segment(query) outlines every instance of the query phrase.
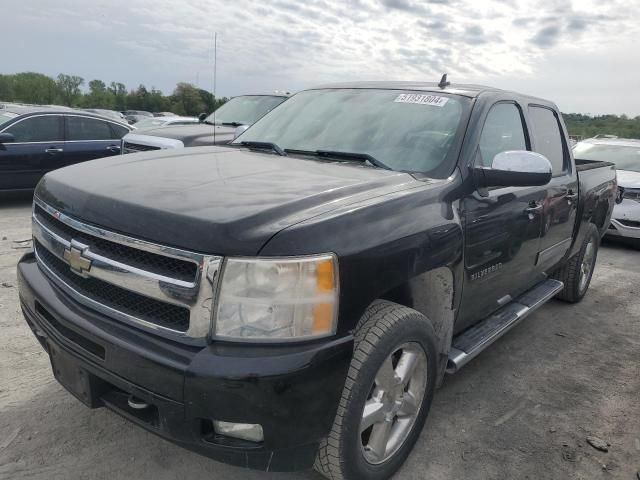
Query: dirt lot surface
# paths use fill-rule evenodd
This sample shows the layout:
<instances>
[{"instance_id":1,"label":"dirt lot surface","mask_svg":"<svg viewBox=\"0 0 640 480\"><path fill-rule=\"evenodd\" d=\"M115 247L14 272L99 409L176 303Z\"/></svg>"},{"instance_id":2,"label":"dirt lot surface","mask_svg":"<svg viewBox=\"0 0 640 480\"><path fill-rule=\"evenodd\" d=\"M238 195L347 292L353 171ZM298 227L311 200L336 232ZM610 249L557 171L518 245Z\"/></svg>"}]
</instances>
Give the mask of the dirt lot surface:
<instances>
[{"instance_id":1,"label":"dirt lot surface","mask_svg":"<svg viewBox=\"0 0 640 480\"><path fill-rule=\"evenodd\" d=\"M424 430L413 453L396 478L415 479L636 479L640 468L640 251L610 243L602 248L590 292L581 304L571 305L553 301L522 323L452 378L448 377L442 389L438 392ZM0 198L0 425L0 479L182 479L319 479L311 471L294 474L266 474L223 465L179 448L136 427L105 409L90 411L58 385L51 373L48 358L28 329L19 311L15 264L24 250L20 241L30 238L30 198ZM595 449L585 441L590 434L610 443L608 454Z\"/></svg>"}]
</instances>

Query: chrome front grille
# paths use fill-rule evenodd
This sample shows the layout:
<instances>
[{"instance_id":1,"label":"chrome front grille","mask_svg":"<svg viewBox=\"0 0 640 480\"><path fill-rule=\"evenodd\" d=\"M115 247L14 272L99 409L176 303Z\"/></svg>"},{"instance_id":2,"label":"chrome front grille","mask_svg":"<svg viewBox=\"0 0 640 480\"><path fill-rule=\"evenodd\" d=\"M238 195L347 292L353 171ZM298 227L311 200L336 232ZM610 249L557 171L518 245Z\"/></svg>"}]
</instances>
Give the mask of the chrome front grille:
<instances>
[{"instance_id":1,"label":"chrome front grille","mask_svg":"<svg viewBox=\"0 0 640 480\"><path fill-rule=\"evenodd\" d=\"M204 338L209 332L214 290L221 261L221 257L204 255L142 241L83 223L56 210L35 197L33 215L33 231L35 251L38 263L50 280L81 304L117 320L170 337L193 338Z\"/></svg>"},{"instance_id":2,"label":"chrome front grille","mask_svg":"<svg viewBox=\"0 0 640 480\"><path fill-rule=\"evenodd\" d=\"M123 144L123 154L149 151L160 150L160 147L153 146L134 143L125 141Z\"/></svg>"}]
</instances>

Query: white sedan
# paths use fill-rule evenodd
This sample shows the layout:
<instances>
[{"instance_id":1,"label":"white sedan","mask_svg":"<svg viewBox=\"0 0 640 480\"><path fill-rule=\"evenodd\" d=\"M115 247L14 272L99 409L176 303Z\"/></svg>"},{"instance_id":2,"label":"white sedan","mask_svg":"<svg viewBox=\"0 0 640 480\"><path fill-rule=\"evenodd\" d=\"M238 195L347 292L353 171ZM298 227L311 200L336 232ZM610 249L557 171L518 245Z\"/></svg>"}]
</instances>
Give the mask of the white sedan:
<instances>
[{"instance_id":1,"label":"white sedan","mask_svg":"<svg viewBox=\"0 0 640 480\"><path fill-rule=\"evenodd\" d=\"M619 192L618 201L614 208L611 223L607 231L607 235L636 239L640 240L640 140L594 138L577 143L573 150L575 159L608 161L614 163L616 167Z\"/></svg>"}]
</instances>

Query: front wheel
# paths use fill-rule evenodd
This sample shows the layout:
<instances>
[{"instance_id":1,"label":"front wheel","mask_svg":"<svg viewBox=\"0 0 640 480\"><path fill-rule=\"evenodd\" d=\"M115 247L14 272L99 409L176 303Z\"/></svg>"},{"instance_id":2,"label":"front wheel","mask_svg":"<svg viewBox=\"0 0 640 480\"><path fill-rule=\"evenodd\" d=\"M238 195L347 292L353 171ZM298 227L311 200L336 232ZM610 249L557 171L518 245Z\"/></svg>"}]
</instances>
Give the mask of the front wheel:
<instances>
[{"instance_id":1,"label":"front wheel","mask_svg":"<svg viewBox=\"0 0 640 480\"><path fill-rule=\"evenodd\" d=\"M401 466L413 447L423 427L435 389L437 373L436 337L429 320L414 310L386 301L378 301L371 306L356 328L355 350L332 430L320 446L315 466L316 470L331 480L388 479Z\"/></svg>"}]
</instances>

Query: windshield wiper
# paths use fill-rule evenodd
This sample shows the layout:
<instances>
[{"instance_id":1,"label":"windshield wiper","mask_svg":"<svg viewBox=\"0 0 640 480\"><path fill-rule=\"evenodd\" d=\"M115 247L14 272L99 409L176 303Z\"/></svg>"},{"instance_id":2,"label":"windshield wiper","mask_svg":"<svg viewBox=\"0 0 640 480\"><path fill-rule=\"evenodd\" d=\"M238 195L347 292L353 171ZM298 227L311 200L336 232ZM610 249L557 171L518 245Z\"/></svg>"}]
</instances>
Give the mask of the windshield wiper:
<instances>
[{"instance_id":1,"label":"windshield wiper","mask_svg":"<svg viewBox=\"0 0 640 480\"><path fill-rule=\"evenodd\" d=\"M243 141L239 144L250 148L270 150L276 153L281 156L287 156L286 152L280 147L277 144L269 142L251 141Z\"/></svg>"},{"instance_id":2,"label":"windshield wiper","mask_svg":"<svg viewBox=\"0 0 640 480\"><path fill-rule=\"evenodd\" d=\"M372 165L384 169L391 170L391 168L375 158L375 157L365 153L347 152L334 151L326 150L316 150L314 153L320 157L326 157L341 158L360 161L364 162L368 162Z\"/></svg>"},{"instance_id":3,"label":"windshield wiper","mask_svg":"<svg viewBox=\"0 0 640 480\"><path fill-rule=\"evenodd\" d=\"M245 125L245 123L237 122L233 121L235 122L223 122L219 123L220 125L227 126L232 126L236 127L240 126Z\"/></svg>"}]
</instances>

